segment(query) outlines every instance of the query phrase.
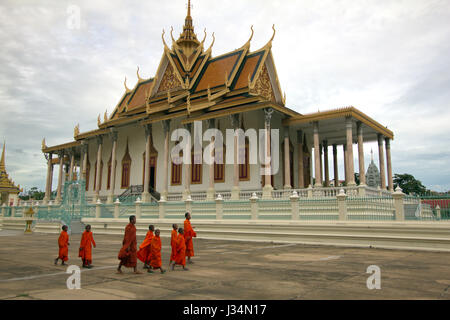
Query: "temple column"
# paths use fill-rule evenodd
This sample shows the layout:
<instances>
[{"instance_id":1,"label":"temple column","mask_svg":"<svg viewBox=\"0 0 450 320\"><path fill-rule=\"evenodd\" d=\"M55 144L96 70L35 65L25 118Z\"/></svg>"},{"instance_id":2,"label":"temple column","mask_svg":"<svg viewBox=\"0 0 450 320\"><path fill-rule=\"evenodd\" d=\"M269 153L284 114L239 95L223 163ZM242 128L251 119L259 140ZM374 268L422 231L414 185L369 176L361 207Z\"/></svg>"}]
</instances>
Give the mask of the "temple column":
<instances>
[{"instance_id":1,"label":"temple column","mask_svg":"<svg viewBox=\"0 0 450 320\"><path fill-rule=\"evenodd\" d=\"M298 188L305 188L304 181L304 165L303 160L304 156L303 151L303 134L302 130L298 130L297 132L298 150Z\"/></svg>"},{"instance_id":2,"label":"temple column","mask_svg":"<svg viewBox=\"0 0 450 320\"><path fill-rule=\"evenodd\" d=\"M349 182L348 175L348 165L347 167L348 160L347 149L347 145L345 142L343 145L344 163L344 170L345 184L348 185L348 180Z\"/></svg>"},{"instance_id":3,"label":"temple column","mask_svg":"<svg viewBox=\"0 0 450 320\"><path fill-rule=\"evenodd\" d=\"M231 192L231 199L233 200L237 200L240 198L239 177L239 160L238 162L239 156L238 158L239 152L239 142L237 130L239 129L239 114L235 114L230 116L231 123L232 127L234 130L234 139L233 162L233 186Z\"/></svg>"},{"instance_id":4,"label":"temple column","mask_svg":"<svg viewBox=\"0 0 450 320\"><path fill-rule=\"evenodd\" d=\"M82 146L83 154L83 164L81 173L82 181L83 179L86 183L86 177L87 164L88 158L88 146L87 144L83 144Z\"/></svg>"},{"instance_id":5,"label":"temple column","mask_svg":"<svg viewBox=\"0 0 450 320\"><path fill-rule=\"evenodd\" d=\"M265 161L265 184L263 188L263 199L272 199L272 194L273 187L271 184L271 179L272 175L271 168L272 163L271 154L271 120L273 109L271 108L264 109L265 115L265 130L266 134L265 136L266 140ZM267 158L271 161L267 164Z\"/></svg>"},{"instance_id":6,"label":"temple column","mask_svg":"<svg viewBox=\"0 0 450 320\"><path fill-rule=\"evenodd\" d=\"M284 166L285 182L284 189L292 189L290 176L291 170L290 166L289 137L289 127L285 127L284 130Z\"/></svg>"},{"instance_id":7,"label":"temple column","mask_svg":"<svg viewBox=\"0 0 450 320\"><path fill-rule=\"evenodd\" d=\"M47 177L46 184L45 195L43 201L46 205L51 198L51 190L52 170L52 153L47 154L49 155L46 154L46 156L48 163Z\"/></svg>"},{"instance_id":8,"label":"temple column","mask_svg":"<svg viewBox=\"0 0 450 320\"><path fill-rule=\"evenodd\" d=\"M101 186L101 180L100 182L101 176L101 170L102 150L102 143L103 141L102 136L97 136L98 149L97 156L96 179L95 192L94 199L93 199L95 204L99 198L99 194Z\"/></svg>"},{"instance_id":9,"label":"temple column","mask_svg":"<svg viewBox=\"0 0 450 320\"><path fill-rule=\"evenodd\" d=\"M170 124L170 120L165 120L163 121L162 121L164 136L164 152L163 183L163 190L161 194L164 200L167 200L168 196L168 184L169 156L169 140Z\"/></svg>"},{"instance_id":10,"label":"temple column","mask_svg":"<svg viewBox=\"0 0 450 320\"><path fill-rule=\"evenodd\" d=\"M323 153L323 145L321 144L319 144L319 152L320 158L319 156L320 162L320 172L321 180L320 182L322 186L324 185L323 176L324 178L323 169L323 161L322 157Z\"/></svg>"},{"instance_id":11,"label":"temple column","mask_svg":"<svg viewBox=\"0 0 450 320\"><path fill-rule=\"evenodd\" d=\"M333 161L334 179L334 185L335 187L339 187L339 178L338 169L337 152L337 145L335 144L333 144Z\"/></svg>"},{"instance_id":12,"label":"temple column","mask_svg":"<svg viewBox=\"0 0 450 320\"><path fill-rule=\"evenodd\" d=\"M59 169L58 182L56 200L55 198L56 203L60 203L61 201L61 193L63 177L63 169L64 153L63 151L59 151L58 153L59 161Z\"/></svg>"},{"instance_id":13,"label":"temple column","mask_svg":"<svg viewBox=\"0 0 450 320\"><path fill-rule=\"evenodd\" d=\"M323 158L324 165L325 181L324 183L325 187L329 187L329 172L328 153L328 141L326 140L323 141L324 159Z\"/></svg>"},{"instance_id":14,"label":"temple column","mask_svg":"<svg viewBox=\"0 0 450 320\"><path fill-rule=\"evenodd\" d=\"M111 173L110 182L110 194L109 194L107 199L107 203L112 204L114 200L115 185L116 173L116 158L117 140L118 136L117 131L112 131L111 134L112 149L111 154L111 170L110 175Z\"/></svg>"},{"instance_id":15,"label":"temple column","mask_svg":"<svg viewBox=\"0 0 450 320\"><path fill-rule=\"evenodd\" d=\"M386 177L385 170L384 157L383 140L383 136L380 134L378 134L378 142L379 160L381 187L381 189L385 190L386 188Z\"/></svg>"},{"instance_id":16,"label":"temple column","mask_svg":"<svg viewBox=\"0 0 450 320\"><path fill-rule=\"evenodd\" d=\"M359 173L360 185L366 185L365 169L364 158L363 139L363 135L362 124L359 120L357 123L358 147L358 151L359 167Z\"/></svg>"},{"instance_id":17,"label":"temple column","mask_svg":"<svg viewBox=\"0 0 450 320\"><path fill-rule=\"evenodd\" d=\"M314 166L315 178L315 183L314 187L322 187L321 171L320 166L321 168L320 161L320 156L319 135L319 126L318 121L314 121L313 124L313 130L314 150L314 158L315 162Z\"/></svg>"},{"instance_id":18,"label":"temple column","mask_svg":"<svg viewBox=\"0 0 450 320\"><path fill-rule=\"evenodd\" d=\"M214 138L213 136L211 141L213 145L213 148L211 148L210 159L211 162L209 166L209 184L207 192L207 200L213 201L215 199L214 176L214 171L215 151L215 136ZM215 128L215 119L212 119L208 120L208 125L209 129Z\"/></svg>"},{"instance_id":19,"label":"temple column","mask_svg":"<svg viewBox=\"0 0 450 320\"><path fill-rule=\"evenodd\" d=\"M74 149L72 149L69 151L70 159L70 163L69 174L68 181L73 181L73 174L75 163L75 154Z\"/></svg>"},{"instance_id":20,"label":"temple column","mask_svg":"<svg viewBox=\"0 0 450 320\"><path fill-rule=\"evenodd\" d=\"M348 174L348 179L349 181L347 185L352 186L356 185L355 181L354 172L354 167L353 146L353 134L352 130L353 126L351 117L347 117L346 120L346 125L347 147L347 152L348 160L347 158Z\"/></svg>"},{"instance_id":21,"label":"temple column","mask_svg":"<svg viewBox=\"0 0 450 320\"><path fill-rule=\"evenodd\" d=\"M390 140L389 138L385 138L386 160L388 183L388 190L392 192L394 191L393 188L393 181L392 170L391 157Z\"/></svg>"},{"instance_id":22,"label":"temple column","mask_svg":"<svg viewBox=\"0 0 450 320\"><path fill-rule=\"evenodd\" d=\"M144 126L146 138L145 160L144 169L144 183L142 197L142 201L145 202L150 202L149 184L150 176L150 170L149 166L150 158L151 134L152 130L152 124L148 124Z\"/></svg>"},{"instance_id":23,"label":"temple column","mask_svg":"<svg viewBox=\"0 0 450 320\"><path fill-rule=\"evenodd\" d=\"M189 133L187 137L187 148L186 146L187 151L187 155L186 156L183 152L183 159L184 183L185 189L183 193L183 200L185 200L190 196L191 192L190 188L191 180L191 164L192 160L191 153L192 146L191 139L192 132L191 131L191 124L189 123L190 124L185 124L185 129L187 129Z\"/></svg>"}]
</instances>

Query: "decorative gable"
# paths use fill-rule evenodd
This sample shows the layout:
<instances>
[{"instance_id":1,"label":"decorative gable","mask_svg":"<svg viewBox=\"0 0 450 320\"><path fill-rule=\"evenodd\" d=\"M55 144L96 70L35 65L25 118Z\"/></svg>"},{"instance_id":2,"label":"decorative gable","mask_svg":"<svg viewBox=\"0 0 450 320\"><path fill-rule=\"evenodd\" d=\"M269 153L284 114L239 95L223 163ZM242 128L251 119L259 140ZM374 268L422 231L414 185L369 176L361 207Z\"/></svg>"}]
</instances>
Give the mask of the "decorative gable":
<instances>
[{"instance_id":1,"label":"decorative gable","mask_svg":"<svg viewBox=\"0 0 450 320\"><path fill-rule=\"evenodd\" d=\"M158 89L158 93L170 90L177 88L182 88L182 84L175 73L175 72L170 62L168 64Z\"/></svg>"},{"instance_id":2,"label":"decorative gable","mask_svg":"<svg viewBox=\"0 0 450 320\"><path fill-rule=\"evenodd\" d=\"M255 94L261 96L267 100L274 102L276 102L275 96L274 93L266 66L264 65L262 68L261 73L256 82L254 86L250 91L250 93Z\"/></svg>"}]
</instances>

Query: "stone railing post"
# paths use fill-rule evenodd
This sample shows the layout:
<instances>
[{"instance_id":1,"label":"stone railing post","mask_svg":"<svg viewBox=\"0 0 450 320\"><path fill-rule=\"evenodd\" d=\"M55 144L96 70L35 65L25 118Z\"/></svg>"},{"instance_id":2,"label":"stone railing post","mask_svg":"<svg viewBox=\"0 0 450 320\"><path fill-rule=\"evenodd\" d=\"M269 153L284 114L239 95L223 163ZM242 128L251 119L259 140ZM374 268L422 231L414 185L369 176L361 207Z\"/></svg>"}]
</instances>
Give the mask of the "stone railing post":
<instances>
[{"instance_id":1,"label":"stone railing post","mask_svg":"<svg viewBox=\"0 0 450 320\"><path fill-rule=\"evenodd\" d=\"M97 219L101 217L101 204L102 204L100 199L98 197L96 204L96 213L95 218L97 218Z\"/></svg>"},{"instance_id":2,"label":"stone railing post","mask_svg":"<svg viewBox=\"0 0 450 320\"><path fill-rule=\"evenodd\" d=\"M165 196L161 196L160 200L158 201L159 209L159 219L163 219L165 216L165 207L166 201L164 197Z\"/></svg>"},{"instance_id":3,"label":"stone railing post","mask_svg":"<svg viewBox=\"0 0 450 320\"><path fill-rule=\"evenodd\" d=\"M347 196L342 188L340 191L338 195L336 196L337 198L338 204L339 220L346 220L347 218L347 201L346 203Z\"/></svg>"},{"instance_id":4,"label":"stone railing post","mask_svg":"<svg viewBox=\"0 0 450 320\"><path fill-rule=\"evenodd\" d=\"M438 204L435 208L436 210L436 214L437 220L441 220L441 209L439 205Z\"/></svg>"},{"instance_id":5,"label":"stone railing post","mask_svg":"<svg viewBox=\"0 0 450 320\"><path fill-rule=\"evenodd\" d=\"M120 202L118 197L114 203L114 219L118 219L120 214Z\"/></svg>"},{"instance_id":6,"label":"stone railing post","mask_svg":"<svg viewBox=\"0 0 450 320\"><path fill-rule=\"evenodd\" d=\"M312 198L313 196L313 189L311 185L312 184L310 184L307 189L307 196L308 198Z\"/></svg>"},{"instance_id":7,"label":"stone railing post","mask_svg":"<svg viewBox=\"0 0 450 320\"><path fill-rule=\"evenodd\" d=\"M294 190L292 194L290 197L291 204L291 208L292 220L298 220L299 218L299 197L297 192L295 191Z\"/></svg>"},{"instance_id":8,"label":"stone railing post","mask_svg":"<svg viewBox=\"0 0 450 320\"><path fill-rule=\"evenodd\" d=\"M1 216L1 217L5 217L6 208L6 204L5 203L2 205Z\"/></svg>"},{"instance_id":9,"label":"stone railing post","mask_svg":"<svg viewBox=\"0 0 450 320\"><path fill-rule=\"evenodd\" d=\"M188 212L192 214L192 203L193 201L190 195L187 195L187 197L185 201L185 204L186 212Z\"/></svg>"},{"instance_id":10,"label":"stone railing post","mask_svg":"<svg viewBox=\"0 0 450 320\"><path fill-rule=\"evenodd\" d=\"M251 198L249 199L251 204L251 219L254 220L258 219L258 198L256 194L257 193L253 193Z\"/></svg>"},{"instance_id":11,"label":"stone railing post","mask_svg":"<svg viewBox=\"0 0 450 320\"><path fill-rule=\"evenodd\" d=\"M142 209L141 211L142 207L141 209L142 202L140 198L138 197L135 202L136 210L136 219L140 219L142 214Z\"/></svg>"},{"instance_id":12,"label":"stone railing post","mask_svg":"<svg viewBox=\"0 0 450 320\"><path fill-rule=\"evenodd\" d=\"M358 196L363 197L367 196L366 195L366 185L363 185L361 184L357 187L358 191Z\"/></svg>"},{"instance_id":13,"label":"stone railing post","mask_svg":"<svg viewBox=\"0 0 450 320\"><path fill-rule=\"evenodd\" d=\"M223 201L224 203L223 197L219 194L215 200L216 204L216 219L221 220L223 219Z\"/></svg>"},{"instance_id":14,"label":"stone railing post","mask_svg":"<svg viewBox=\"0 0 450 320\"><path fill-rule=\"evenodd\" d=\"M11 208L11 217L15 217L15 214L16 208L17 207L13 206Z\"/></svg>"},{"instance_id":15,"label":"stone railing post","mask_svg":"<svg viewBox=\"0 0 450 320\"><path fill-rule=\"evenodd\" d=\"M405 219L404 212L404 199L405 195L402 191L400 187L397 187L392 195L392 196L394 200L395 216L395 220L403 221Z\"/></svg>"}]
</instances>

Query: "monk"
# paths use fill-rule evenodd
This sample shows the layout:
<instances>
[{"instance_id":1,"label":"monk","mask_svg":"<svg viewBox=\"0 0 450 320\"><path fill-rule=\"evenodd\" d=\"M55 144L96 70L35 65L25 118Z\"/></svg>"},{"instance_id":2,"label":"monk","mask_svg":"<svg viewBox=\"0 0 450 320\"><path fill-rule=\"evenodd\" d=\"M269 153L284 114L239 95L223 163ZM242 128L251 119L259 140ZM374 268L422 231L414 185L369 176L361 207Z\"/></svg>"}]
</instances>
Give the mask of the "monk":
<instances>
[{"instance_id":1,"label":"monk","mask_svg":"<svg viewBox=\"0 0 450 320\"><path fill-rule=\"evenodd\" d=\"M171 254L169 263L169 267L171 266L172 262L174 262L175 261L176 251L177 236L178 236L177 232L178 226L177 224L174 224L172 225L173 229L171 233Z\"/></svg>"},{"instance_id":2,"label":"monk","mask_svg":"<svg viewBox=\"0 0 450 320\"><path fill-rule=\"evenodd\" d=\"M189 269L185 267L186 261L186 257L185 252L186 248L185 241L183 234L184 234L183 228L179 228L178 231L178 235L176 245L176 254L174 262L172 266L172 270L174 270L176 264L177 265L181 265L183 266L183 270L187 271Z\"/></svg>"},{"instance_id":3,"label":"monk","mask_svg":"<svg viewBox=\"0 0 450 320\"><path fill-rule=\"evenodd\" d=\"M152 273L154 272L150 269L153 268L154 270L159 269L160 269L161 273L165 273L165 271L162 267L161 254L161 247L160 230L156 228L155 235L151 241L151 245L150 264L151 268L148 269L148 273Z\"/></svg>"},{"instance_id":4,"label":"monk","mask_svg":"<svg viewBox=\"0 0 450 320\"><path fill-rule=\"evenodd\" d=\"M82 235L81 242L80 240L79 256L82 259L83 265L82 267L87 268L92 268L93 266L91 265L92 261L92 244L96 249L96 244L93 238L93 235L91 231L91 227L88 223L88 225L86 225L85 230Z\"/></svg>"},{"instance_id":5,"label":"monk","mask_svg":"<svg viewBox=\"0 0 450 320\"><path fill-rule=\"evenodd\" d=\"M149 227L149 231L148 231L144 240L139 247L139 249L137 253L137 257L140 261L144 262L144 269L148 269L149 267L151 248L151 243L152 239L154 236L153 232L154 230L154 225L150 225Z\"/></svg>"},{"instance_id":6,"label":"monk","mask_svg":"<svg viewBox=\"0 0 450 320\"><path fill-rule=\"evenodd\" d=\"M186 212L185 215L186 219L184 222L184 235L186 243L186 255L188 258L188 263L192 265L191 257L195 256L194 255L194 250L192 237L196 237L196 233L190 223L191 216L189 212Z\"/></svg>"},{"instance_id":7,"label":"monk","mask_svg":"<svg viewBox=\"0 0 450 320\"><path fill-rule=\"evenodd\" d=\"M137 255L136 229L135 225L136 221L136 217L133 215L129 217L129 223L126 227L123 241L123 245L120 251L119 250L118 258L120 261L117 271L117 273L123 274L121 267L124 266L129 268L133 268L135 274L141 274L141 272L137 271Z\"/></svg>"},{"instance_id":8,"label":"monk","mask_svg":"<svg viewBox=\"0 0 450 320\"><path fill-rule=\"evenodd\" d=\"M61 265L66 265L65 263L68 259L68 246L70 245L69 240L69 236L67 232L69 226L65 225L63 226L62 227L62 231L60 235L58 240L59 252L58 256L55 260L54 263L56 266L58 261L60 258L62 262Z\"/></svg>"}]
</instances>

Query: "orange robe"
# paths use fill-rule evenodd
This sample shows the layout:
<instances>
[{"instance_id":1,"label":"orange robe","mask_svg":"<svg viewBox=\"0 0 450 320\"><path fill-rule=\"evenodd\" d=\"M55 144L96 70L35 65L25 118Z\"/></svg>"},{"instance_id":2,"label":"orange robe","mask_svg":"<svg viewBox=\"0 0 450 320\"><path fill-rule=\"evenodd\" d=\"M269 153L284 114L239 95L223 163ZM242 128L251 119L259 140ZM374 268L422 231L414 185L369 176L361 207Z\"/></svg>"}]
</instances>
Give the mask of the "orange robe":
<instances>
[{"instance_id":1,"label":"orange robe","mask_svg":"<svg viewBox=\"0 0 450 320\"><path fill-rule=\"evenodd\" d=\"M145 263L148 263L150 259L151 247L151 243L152 239L154 236L153 231L149 230L146 235L146 236L144 240L139 247L139 249L137 253L137 258L141 261Z\"/></svg>"},{"instance_id":2,"label":"orange robe","mask_svg":"<svg viewBox=\"0 0 450 320\"><path fill-rule=\"evenodd\" d=\"M152 238L151 245L150 264L153 268L160 268L162 264L161 259L161 240L159 236L155 236Z\"/></svg>"},{"instance_id":3,"label":"orange robe","mask_svg":"<svg viewBox=\"0 0 450 320\"><path fill-rule=\"evenodd\" d=\"M196 237L196 233L193 229L188 219L187 218L184 222L184 235L186 243L186 256L189 257L193 257L194 255L194 250L192 238L195 237Z\"/></svg>"},{"instance_id":4,"label":"orange robe","mask_svg":"<svg viewBox=\"0 0 450 320\"><path fill-rule=\"evenodd\" d=\"M68 248L69 236L67 232L66 231L62 231L60 235L58 240L59 252L58 258L64 261L67 261L68 259Z\"/></svg>"},{"instance_id":5,"label":"orange robe","mask_svg":"<svg viewBox=\"0 0 450 320\"><path fill-rule=\"evenodd\" d=\"M84 231L80 242L79 257L81 257L83 264L91 264L92 262L92 245L96 246L96 244L93 238L93 235L91 231Z\"/></svg>"},{"instance_id":6,"label":"orange robe","mask_svg":"<svg viewBox=\"0 0 450 320\"><path fill-rule=\"evenodd\" d=\"M118 259L121 260L123 266L128 267L136 267L137 263L137 255L136 228L133 224L129 223L126 227L123 241L123 245L118 254Z\"/></svg>"},{"instance_id":7,"label":"orange robe","mask_svg":"<svg viewBox=\"0 0 450 320\"><path fill-rule=\"evenodd\" d=\"M183 235L181 234L179 234L177 238L176 249L175 263L181 265L185 265L186 258L185 251L186 250L185 239Z\"/></svg>"},{"instance_id":8,"label":"orange robe","mask_svg":"<svg viewBox=\"0 0 450 320\"><path fill-rule=\"evenodd\" d=\"M175 261L176 254L177 250L176 252L177 235L177 231L176 230L172 230L171 235L171 252L170 261Z\"/></svg>"}]
</instances>

